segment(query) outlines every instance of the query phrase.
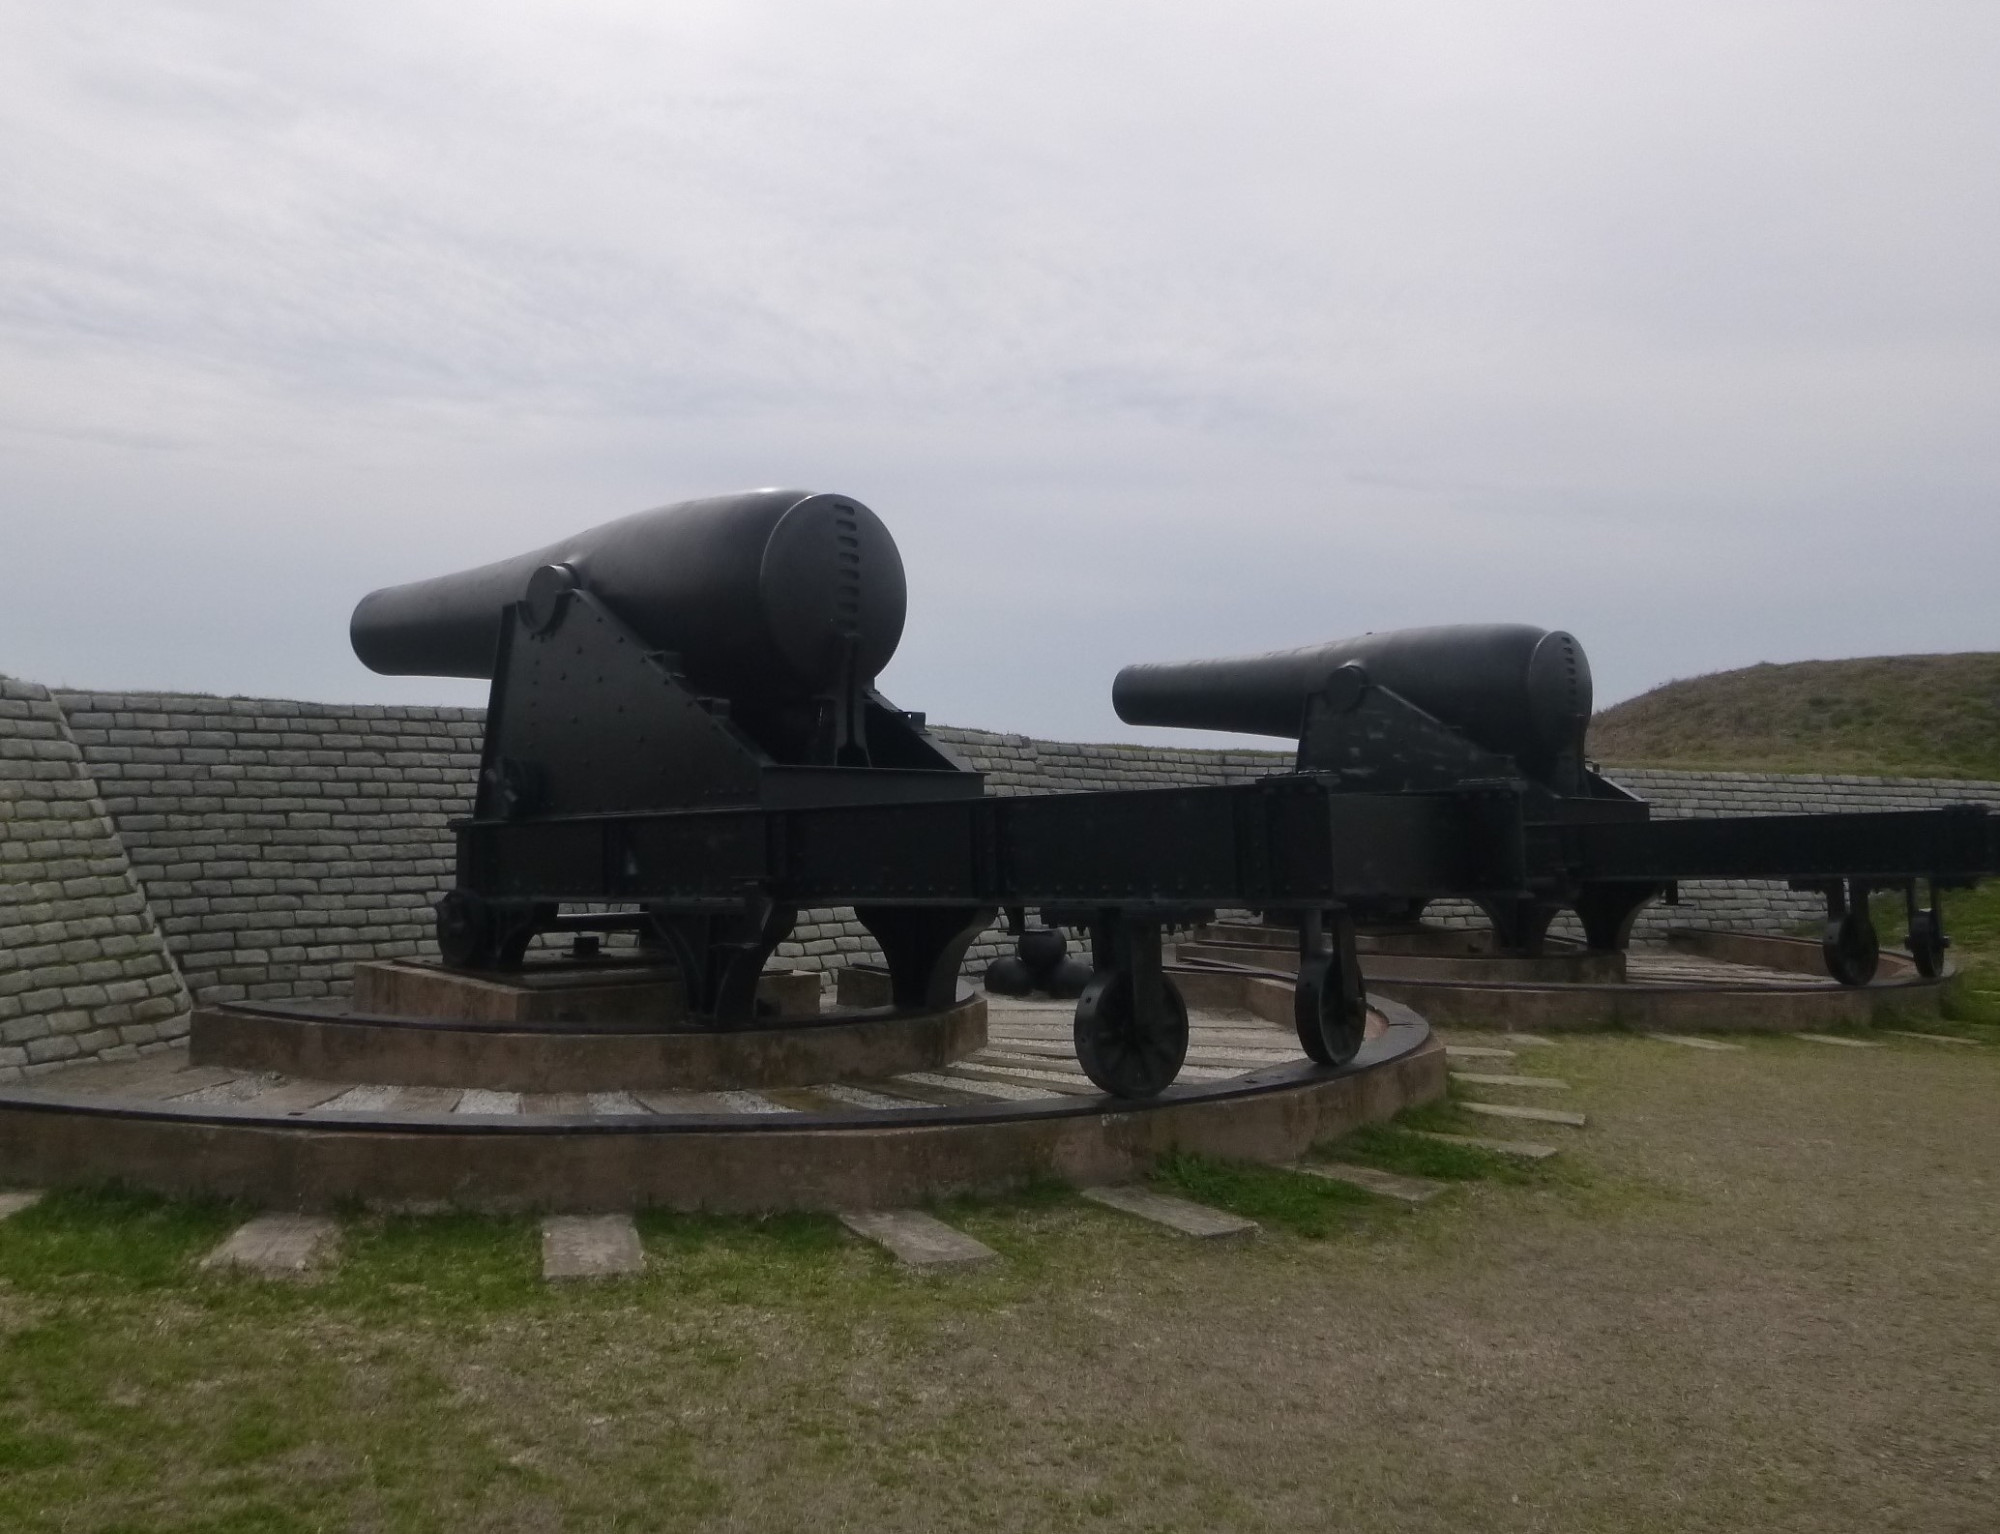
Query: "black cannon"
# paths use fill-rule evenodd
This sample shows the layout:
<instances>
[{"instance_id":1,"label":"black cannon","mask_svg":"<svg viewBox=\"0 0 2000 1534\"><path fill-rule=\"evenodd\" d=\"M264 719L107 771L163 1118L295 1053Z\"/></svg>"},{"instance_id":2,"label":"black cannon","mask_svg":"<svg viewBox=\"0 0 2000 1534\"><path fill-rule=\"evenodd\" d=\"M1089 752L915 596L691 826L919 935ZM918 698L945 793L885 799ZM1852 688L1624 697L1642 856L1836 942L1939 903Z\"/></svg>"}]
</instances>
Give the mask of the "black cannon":
<instances>
[{"instance_id":1,"label":"black cannon","mask_svg":"<svg viewBox=\"0 0 2000 1534\"><path fill-rule=\"evenodd\" d=\"M755 879L730 872L761 828L737 818L664 820L611 853L593 816L756 806L762 810L979 797L983 779L925 733L921 716L896 711L872 686L900 640L907 597L901 560L889 532L867 507L847 497L764 490L667 506L610 523L533 553L450 576L374 592L359 603L350 626L356 655L377 671L492 678L474 817L459 828L459 886L440 903L438 937L446 962L475 969L517 965L535 933L558 928L615 930L626 918L559 914L561 902L653 895L641 928L669 944L681 966L692 1012L740 1022L751 1015L757 976L797 914ZM964 904L956 908L856 907L892 962L900 1003L946 1000L957 961L993 912Z\"/></svg>"},{"instance_id":2,"label":"black cannon","mask_svg":"<svg viewBox=\"0 0 2000 1534\"><path fill-rule=\"evenodd\" d=\"M1168 665L1128 665L1114 679L1114 708L1126 722L1290 737L1298 740L1296 771L1325 775L1337 791L1418 793L1511 781L1519 792L1530 861L1546 870L1516 891L1475 893L1505 950L1533 953L1562 908L1575 910L1590 948L1623 949L1638 911L1683 878L1770 876L1823 894L1828 905L1824 947L1829 973L1846 984L1864 984L1876 971L1879 947L1867 904L1873 890L1901 888L1909 905L1909 948L1924 975L1940 974L1946 942L1936 893L1993 861L1976 810L1935 842L1926 829L1960 822L1885 816L1747 817L1721 821L1651 823L1647 805L1594 770L1584 754L1593 690L1587 657L1573 635L1524 625L1454 625L1376 633L1296 650ZM1413 922L1427 902L1416 898L1348 904L1357 919ZM1918 904L1918 885L1929 877L1930 904Z\"/></svg>"},{"instance_id":3,"label":"black cannon","mask_svg":"<svg viewBox=\"0 0 2000 1534\"><path fill-rule=\"evenodd\" d=\"M1572 636L1524 625L1465 625L1402 630L1258 656L1124 667L1113 683L1113 707L1125 722L1279 736L1299 740L1299 770L1331 771L1356 788L1419 789L1485 775L1518 776L1562 795L1582 792L1584 739L1592 708L1591 676L1582 648Z\"/></svg>"},{"instance_id":4,"label":"black cannon","mask_svg":"<svg viewBox=\"0 0 2000 1534\"><path fill-rule=\"evenodd\" d=\"M1125 718L1297 736L1296 770L1251 782L1207 787L1004 797L872 686L901 638L904 572L889 532L867 507L847 497L769 490L661 507L500 564L368 595L352 619L355 652L377 670L492 678L474 813L456 824L456 886L439 901L438 941L448 964L480 971L517 966L537 932L633 930L673 952L692 1013L721 1029L754 1024L756 976L803 908L848 905L881 945L897 1009L936 1009L952 1002L967 948L1001 910L1091 932L1091 976L1076 1007L1075 1044L1085 1072L1108 1093L1146 1098L1171 1085L1187 1053L1187 1010L1161 962L1162 930L1232 907L1292 914L1302 949L1294 1016L1307 1055L1337 1068L1361 1049L1366 1013L1354 941L1356 916L1457 896L1481 902L1512 942L1533 944L1557 909L1576 908L1593 945L1622 946L1636 910L1683 877L1785 877L1828 892L1835 973L1856 983L1873 970L1866 892L1928 881L1933 895L1916 932L1921 964L1942 962L1935 890L2000 869L2000 838L1985 811L1650 822L1645 805L1592 772L1582 756L1590 685L1582 650L1568 636L1524 628L1417 630L1245 661L1128 669L1115 692Z\"/></svg>"}]
</instances>

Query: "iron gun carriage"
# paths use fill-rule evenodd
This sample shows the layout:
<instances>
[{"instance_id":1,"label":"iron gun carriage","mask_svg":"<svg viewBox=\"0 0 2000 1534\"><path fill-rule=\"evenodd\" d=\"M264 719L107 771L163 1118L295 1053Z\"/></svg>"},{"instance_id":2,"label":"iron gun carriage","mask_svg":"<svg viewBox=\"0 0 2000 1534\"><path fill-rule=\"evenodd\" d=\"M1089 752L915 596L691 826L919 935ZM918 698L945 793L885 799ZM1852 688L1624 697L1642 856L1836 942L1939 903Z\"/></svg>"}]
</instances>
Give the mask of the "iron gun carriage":
<instances>
[{"instance_id":1,"label":"iron gun carriage","mask_svg":"<svg viewBox=\"0 0 2000 1534\"><path fill-rule=\"evenodd\" d=\"M1590 705L1588 664L1570 636L1517 627L1416 630L1240 661L1127 668L1113 694L1124 718L1298 737L1294 771L1230 785L1005 797L873 685L901 639L907 590L893 538L868 507L843 496L768 490L661 507L507 561L366 596L351 624L355 652L377 671L491 678L480 777L471 817L456 823L456 883L438 904L438 941L447 964L480 971L516 966L537 932L636 929L673 952L692 1014L721 1029L754 1024L756 976L805 908L848 906L881 946L896 1008L949 1006L969 946L1003 908L1091 930L1093 973L1076 1008L1079 1063L1107 1093L1146 1098L1171 1085L1187 1053L1187 1010L1162 963L1162 929L1225 907L1293 913L1302 950L1294 1012L1302 1047L1320 1064L1346 1065L1362 1046L1366 1009L1354 940L1356 918L1457 895L1479 901L1509 942L1534 944L1560 908L1575 908L1593 945L1622 946L1638 909L1682 877L1788 877L1827 891L1834 973L1858 984L1873 970L1867 891L1929 881L1933 897L1911 932L1922 963L1942 963L1935 890L2000 868L2000 839L1984 811L1663 822L1588 767L1582 752Z\"/></svg>"}]
</instances>

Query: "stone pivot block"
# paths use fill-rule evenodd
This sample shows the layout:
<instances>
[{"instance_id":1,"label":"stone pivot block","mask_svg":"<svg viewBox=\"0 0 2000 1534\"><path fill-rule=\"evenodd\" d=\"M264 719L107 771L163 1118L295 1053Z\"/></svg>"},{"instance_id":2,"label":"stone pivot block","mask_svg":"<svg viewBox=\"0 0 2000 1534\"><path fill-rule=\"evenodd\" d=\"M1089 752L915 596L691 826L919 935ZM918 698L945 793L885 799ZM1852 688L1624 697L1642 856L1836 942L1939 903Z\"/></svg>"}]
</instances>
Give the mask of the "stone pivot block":
<instances>
[{"instance_id":1,"label":"stone pivot block","mask_svg":"<svg viewBox=\"0 0 2000 1534\"><path fill-rule=\"evenodd\" d=\"M1565 1110L1466 1101L1458 1105L1466 1111L1481 1116L1556 1124L1579 1129L1586 1126L1586 1117L1582 1113Z\"/></svg>"},{"instance_id":2,"label":"stone pivot block","mask_svg":"<svg viewBox=\"0 0 2000 1534\"><path fill-rule=\"evenodd\" d=\"M1558 1154L1558 1147L1534 1142L1504 1140L1431 1131L1410 1131L1422 1138L1439 1143L1455 1145L1530 1161L1543 1160Z\"/></svg>"},{"instance_id":3,"label":"stone pivot block","mask_svg":"<svg viewBox=\"0 0 2000 1534\"><path fill-rule=\"evenodd\" d=\"M1568 1090L1569 1084L1562 1079L1511 1074L1453 1071L1449 1074L1454 1081L1478 1085L1513 1088L1547 1090Z\"/></svg>"},{"instance_id":4,"label":"stone pivot block","mask_svg":"<svg viewBox=\"0 0 2000 1534\"><path fill-rule=\"evenodd\" d=\"M1185 1235L1203 1239L1223 1239L1252 1236L1258 1229L1256 1222L1203 1205L1137 1187L1120 1185L1081 1189L1083 1197L1100 1205L1161 1225Z\"/></svg>"},{"instance_id":5,"label":"stone pivot block","mask_svg":"<svg viewBox=\"0 0 2000 1534\"><path fill-rule=\"evenodd\" d=\"M997 1258L997 1252L921 1210L900 1210L843 1211L838 1217L849 1232L883 1246L901 1265L919 1270L936 1270L978 1264Z\"/></svg>"},{"instance_id":6,"label":"stone pivot block","mask_svg":"<svg viewBox=\"0 0 2000 1534\"><path fill-rule=\"evenodd\" d=\"M543 1279L552 1281L627 1276L644 1272L644 1256L638 1232L629 1214L591 1216L551 1216L541 1223Z\"/></svg>"},{"instance_id":7,"label":"stone pivot block","mask_svg":"<svg viewBox=\"0 0 2000 1534\"><path fill-rule=\"evenodd\" d=\"M210 1270L237 1269L267 1278L300 1278L308 1275L330 1251L338 1236L338 1225L331 1218L293 1214L267 1214L256 1217L238 1228L224 1243L204 1258L201 1267Z\"/></svg>"},{"instance_id":8,"label":"stone pivot block","mask_svg":"<svg viewBox=\"0 0 2000 1534\"><path fill-rule=\"evenodd\" d=\"M1429 1179L1400 1175L1364 1166L1341 1163L1314 1164L1300 1163L1289 1169L1325 1180L1339 1182L1414 1207L1446 1191L1447 1184Z\"/></svg>"}]
</instances>

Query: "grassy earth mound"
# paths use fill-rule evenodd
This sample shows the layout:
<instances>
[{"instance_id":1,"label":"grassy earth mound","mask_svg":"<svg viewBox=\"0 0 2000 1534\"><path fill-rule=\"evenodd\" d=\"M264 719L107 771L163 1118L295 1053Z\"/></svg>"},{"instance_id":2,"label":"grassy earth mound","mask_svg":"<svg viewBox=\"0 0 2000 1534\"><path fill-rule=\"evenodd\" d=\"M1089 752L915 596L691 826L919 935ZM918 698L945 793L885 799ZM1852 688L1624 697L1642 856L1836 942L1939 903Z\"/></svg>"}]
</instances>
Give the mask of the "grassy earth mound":
<instances>
[{"instance_id":1,"label":"grassy earth mound","mask_svg":"<svg viewBox=\"0 0 2000 1534\"><path fill-rule=\"evenodd\" d=\"M1590 754L1610 765L2000 779L2000 653L1976 652L1765 664L1668 683L1596 714L1590 728Z\"/></svg>"}]
</instances>

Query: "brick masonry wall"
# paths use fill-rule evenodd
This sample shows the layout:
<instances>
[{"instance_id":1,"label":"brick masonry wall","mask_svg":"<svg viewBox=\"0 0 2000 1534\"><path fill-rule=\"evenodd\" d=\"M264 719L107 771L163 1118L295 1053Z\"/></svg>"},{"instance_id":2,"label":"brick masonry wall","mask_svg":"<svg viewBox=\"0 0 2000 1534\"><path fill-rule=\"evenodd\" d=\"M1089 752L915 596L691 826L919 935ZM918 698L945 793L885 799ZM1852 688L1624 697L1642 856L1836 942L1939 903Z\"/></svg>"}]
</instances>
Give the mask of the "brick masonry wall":
<instances>
[{"instance_id":1,"label":"brick masonry wall","mask_svg":"<svg viewBox=\"0 0 2000 1534\"><path fill-rule=\"evenodd\" d=\"M430 940L430 905L453 880L447 820L469 808L482 730L480 710L326 705L269 700L153 694L61 693L57 698L190 987L201 1001L344 996L355 960L420 954Z\"/></svg>"},{"instance_id":2,"label":"brick masonry wall","mask_svg":"<svg viewBox=\"0 0 2000 1534\"><path fill-rule=\"evenodd\" d=\"M190 1000L148 909L147 900L56 703L42 687L0 677L0 1081L16 1080L84 1059L132 1056L167 1044L186 1032Z\"/></svg>"},{"instance_id":3,"label":"brick masonry wall","mask_svg":"<svg viewBox=\"0 0 2000 1534\"><path fill-rule=\"evenodd\" d=\"M155 694L60 693L56 697L169 945L199 999L343 996L354 960L429 952L432 902L451 882L452 855L446 822L470 808L482 721L479 710L345 706ZM933 733L983 773L1000 794L1222 783L1286 770L1291 753L1193 750L1042 741L1022 736L940 726ZM2000 803L2000 783L1666 772L1633 769L1613 774L1667 815L1919 807L1966 799ZM1816 902L1775 887L1687 885L1679 909L1648 912L1641 937L1674 923L1779 930L1815 916ZM845 910L805 912L776 963L821 971L875 955L873 942ZM997 930L974 947L967 964L975 969L1011 946ZM1440 906L1446 920L1475 921L1469 910ZM19 732L0 719L0 739Z\"/></svg>"}]
</instances>

